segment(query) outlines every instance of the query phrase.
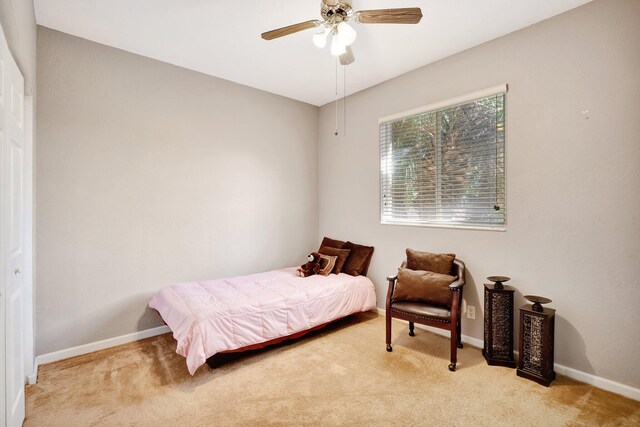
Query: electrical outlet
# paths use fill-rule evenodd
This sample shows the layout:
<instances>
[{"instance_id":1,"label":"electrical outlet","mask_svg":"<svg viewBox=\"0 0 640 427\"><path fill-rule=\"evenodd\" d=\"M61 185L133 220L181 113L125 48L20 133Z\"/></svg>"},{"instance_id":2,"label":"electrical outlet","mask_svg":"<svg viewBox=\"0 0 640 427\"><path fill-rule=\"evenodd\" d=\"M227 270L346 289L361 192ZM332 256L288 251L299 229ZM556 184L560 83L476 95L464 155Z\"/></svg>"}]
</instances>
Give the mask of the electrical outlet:
<instances>
[{"instance_id":1,"label":"electrical outlet","mask_svg":"<svg viewBox=\"0 0 640 427\"><path fill-rule=\"evenodd\" d=\"M475 319L475 306L469 305L467 307L467 318L471 319Z\"/></svg>"}]
</instances>

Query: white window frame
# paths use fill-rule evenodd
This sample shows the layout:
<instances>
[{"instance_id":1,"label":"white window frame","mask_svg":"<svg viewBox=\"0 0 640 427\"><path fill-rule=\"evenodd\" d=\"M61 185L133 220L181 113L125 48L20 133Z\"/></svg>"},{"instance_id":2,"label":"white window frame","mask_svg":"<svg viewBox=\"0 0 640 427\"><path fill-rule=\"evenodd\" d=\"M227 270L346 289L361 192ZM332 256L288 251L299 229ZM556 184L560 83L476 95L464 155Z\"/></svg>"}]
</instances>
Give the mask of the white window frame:
<instances>
[{"instance_id":1,"label":"white window frame","mask_svg":"<svg viewBox=\"0 0 640 427\"><path fill-rule=\"evenodd\" d=\"M505 94L508 92L508 85L505 83L456 97L440 101L401 112L379 118L378 125L432 111L451 107L494 95ZM412 226L436 228L464 229L488 231L506 231L507 221L506 211L504 224L495 225L461 224L452 224L436 222L431 223L425 222L414 222L387 220L383 219L382 197L383 191L382 185L381 168L382 160L380 157L379 162L379 196L380 222L383 225L391 225ZM505 143L504 147L505 167L504 173L505 199L507 198L507 183L506 158L507 154L506 103L505 98L505 124L504 137Z\"/></svg>"}]
</instances>

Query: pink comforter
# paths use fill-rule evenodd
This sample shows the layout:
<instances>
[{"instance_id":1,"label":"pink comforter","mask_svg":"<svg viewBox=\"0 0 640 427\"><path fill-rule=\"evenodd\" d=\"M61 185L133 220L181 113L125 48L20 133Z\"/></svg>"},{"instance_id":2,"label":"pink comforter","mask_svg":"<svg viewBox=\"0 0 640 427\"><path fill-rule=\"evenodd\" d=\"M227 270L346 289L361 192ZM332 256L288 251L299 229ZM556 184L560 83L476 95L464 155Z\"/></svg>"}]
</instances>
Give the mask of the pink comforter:
<instances>
[{"instance_id":1,"label":"pink comforter","mask_svg":"<svg viewBox=\"0 0 640 427\"><path fill-rule=\"evenodd\" d=\"M149 306L157 310L172 331L177 343L177 353L185 357L189 371L192 375L208 358L216 353L239 348L294 334L351 314L376 308L376 300L373 282L364 276L354 277L344 273L303 278L296 275L296 267L231 278L171 285L164 288L152 297Z\"/></svg>"}]
</instances>

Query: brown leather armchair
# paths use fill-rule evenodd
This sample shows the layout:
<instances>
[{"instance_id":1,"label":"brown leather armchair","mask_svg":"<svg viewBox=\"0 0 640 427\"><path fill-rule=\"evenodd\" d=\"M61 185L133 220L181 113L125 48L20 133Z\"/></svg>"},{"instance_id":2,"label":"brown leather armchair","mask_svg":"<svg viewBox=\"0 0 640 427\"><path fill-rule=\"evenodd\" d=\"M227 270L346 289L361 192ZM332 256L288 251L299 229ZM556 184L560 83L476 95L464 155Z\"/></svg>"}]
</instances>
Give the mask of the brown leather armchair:
<instances>
[{"instance_id":1,"label":"brown leather armchair","mask_svg":"<svg viewBox=\"0 0 640 427\"><path fill-rule=\"evenodd\" d=\"M465 284L465 263L455 258L453 265L451 275L458 278L449 286L451 294L451 300L450 307L439 306L421 302L393 301L392 298L397 276L388 277L388 290L386 302L386 339L387 351L391 352L393 349L391 345L391 330L392 318L399 318L409 322L409 335L414 337L414 322L451 331L451 352L449 370L455 372L457 360L457 348L463 348L461 341L461 307L463 288ZM406 267L406 262L403 262L402 267Z\"/></svg>"}]
</instances>

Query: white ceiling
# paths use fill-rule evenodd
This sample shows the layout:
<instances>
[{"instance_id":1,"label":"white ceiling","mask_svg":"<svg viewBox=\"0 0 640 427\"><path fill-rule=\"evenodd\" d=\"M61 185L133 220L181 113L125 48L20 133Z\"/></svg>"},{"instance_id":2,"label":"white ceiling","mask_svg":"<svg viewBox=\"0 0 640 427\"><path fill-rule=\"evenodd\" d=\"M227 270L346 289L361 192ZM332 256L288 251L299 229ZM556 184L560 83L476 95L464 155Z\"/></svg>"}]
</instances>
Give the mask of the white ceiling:
<instances>
[{"instance_id":1,"label":"white ceiling","mask_svg":"<svg viewBox=\"0 0 640 427\"><path fill-rule=\"evenodd\" d=\"M328 47L323 50L316 48L311 41L313 29L271 41L262 40L260 34L265 31L303 21L319 18L320 0L245 0L239 1L203 0L34 0L37 24L107 45L319 106L335 98L335 59L330 55ZM353 24L359 36L353 47L356 62L347 67L347 93L353 93L443 58L530 25L586 3L592 0L352 0L354 10L420 6L425 17L416 25Z\"/></svg>"}]
</instances>

